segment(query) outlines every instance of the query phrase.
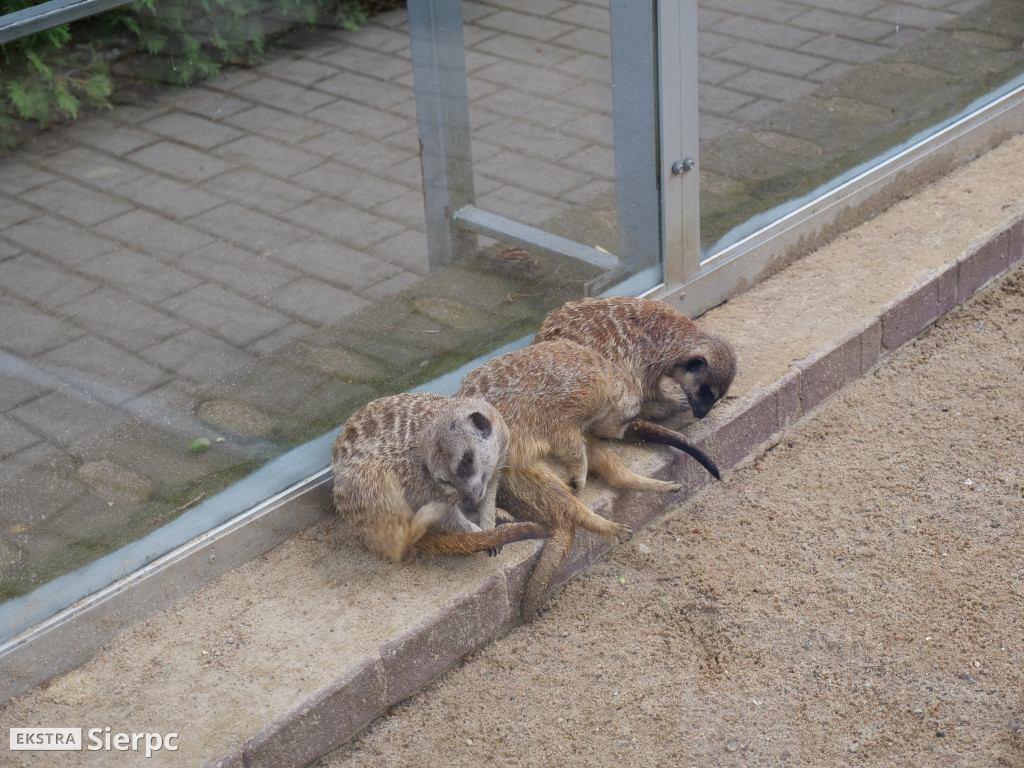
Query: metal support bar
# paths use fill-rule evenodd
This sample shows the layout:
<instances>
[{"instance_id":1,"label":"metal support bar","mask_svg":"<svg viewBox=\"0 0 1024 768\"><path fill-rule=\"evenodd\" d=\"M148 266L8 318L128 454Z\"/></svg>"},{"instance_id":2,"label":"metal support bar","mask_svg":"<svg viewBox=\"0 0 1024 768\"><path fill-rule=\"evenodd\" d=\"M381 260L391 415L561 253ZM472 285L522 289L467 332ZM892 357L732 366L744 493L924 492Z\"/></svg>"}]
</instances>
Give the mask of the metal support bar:
<instances>
[{"instance_id":1,"label":"metal support bar","mask_svg":"<svg viewBox=\"0 0 1024 768\"><path fill-rule=\"evenodd\" d=\"M659 99L661 152L660 173L662 181L662 224L664 228L664 246L665 282L670 285L682 283L700 273L699 168L698 103L697 0L658 3Z\"/></svg>"},{"instance_id":2,"label":"metal support bar","mask_svg":"<svg viewBox=\"0 0 1024 768\"><path fill-rule=\"evenodd\" d=\"M472 206L467 206L457 212L455 216L456 223L462 227L496 239L507 241L519 246L544 253L567 256L606 270L618 269L619 261L615 255L567 239L496 214L491 213Z\"/></svg>"},{"instance_id":3,"label":"metal support bar","mask_svg":"<svg viewBox=\"0 0 1024 768\"><path fill-rule=\"evenodd\" d=\"M51 0L44 3L9 14L0 17L0 44L5 44L30 35L118 7L129 4L135 0Z\"/></svg>"},{"instance_id":4,"label":"metal support bar","mask_svg":"<svg viewBox=\"0 0 1024 768\"><path fill-rule=\"evenodd\" d=\"M610 9L613 97L614 153L619 246L618 255L626 272L635 272L659 262L663 252L661 229L661 192L658 122L656 0L611 0Z\"/></svg>"},{"instance_id":5,"label":"metal support bar","mask_svg":"<svg viewBox=\"0 0 1024 768\"><path fill-rule=\"evenodd\" d=\"M464 45L461 0L407 0L423 184L430 271L455 261L458 257L476 251L477 237L471 230L455 227L453 213L474 202L473 174L470 141L469 104Z\"/></svg>"}]
</instances>

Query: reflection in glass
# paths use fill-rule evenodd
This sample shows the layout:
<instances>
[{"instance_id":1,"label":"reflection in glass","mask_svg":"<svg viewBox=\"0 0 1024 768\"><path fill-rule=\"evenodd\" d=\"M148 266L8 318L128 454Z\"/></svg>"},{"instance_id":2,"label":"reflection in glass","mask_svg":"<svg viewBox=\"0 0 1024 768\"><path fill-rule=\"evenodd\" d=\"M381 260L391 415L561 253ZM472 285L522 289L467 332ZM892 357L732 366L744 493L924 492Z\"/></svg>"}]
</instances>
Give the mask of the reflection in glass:
<instances>
[{"instance_id":1,"label":"reflection in glass","mask_svg":"<svg viewBox=\"0 0 1024 768\"><path fill-rule=\"evenodd\" d=\"M741 8L722 0L707 0L700 4L701 237L704 253L708 257L786 213L824 185L836 186L855 168L879 159L922 132L931 132L981 97L1024 72L1024 52L1018 44L1024 32L1024 17L1016 0L942 0L919 5L876 1L843 8L832 2L749 4Z\"/></svg>"},{"instance_id":2,"label":"reflection in glass","mask_svg":"<svg viewBox=\"0 0 1024 768\"><path fill-rule=\"evenodd\" d=\"M69 49L112 84L109 109L89 107L87 98L46 125L17 120L2 127L10 148L0 159L0 482L0 599L5 600L7 635L38 619L41 601L26 594L64 574L53 588L73 600L134 569L326 465L330 438L347 415L372 398L419 386L534 330L546 310L580 294L596 270L588 264L485 242L452 265L429 267L407 11L392 2L365 3L366 22L350 30L320 6L317 26L294 25L304 6L291 2L238 18L202 17L195 3L163 6L91 20L65 40ZM556 196L543 218L531 174L550 159L582 167L600 143L514 123L492 99L480 160L528 149L536 156L514 178L502 178L496 159L480 191L492 200L534 199L533 207L510 212L540 224L612 190L606 168L579 198L575 175L545 182ZM483 46L512 13L542 25L555 20L497 3L467 6L467 37ZM473 51L472 99L512 91L499 63L523 67L522 55L495 50L485 64ZM599 115L574 127L578 134L607 132L606 120ZM128 39L149 40L160 56L129 52ZM579 84L601 80L581 57ZM585 18L556 23L592 27L588 5L578 5ZM609 243L586 231L584 243Z\"/></svg>"}]
</instances>

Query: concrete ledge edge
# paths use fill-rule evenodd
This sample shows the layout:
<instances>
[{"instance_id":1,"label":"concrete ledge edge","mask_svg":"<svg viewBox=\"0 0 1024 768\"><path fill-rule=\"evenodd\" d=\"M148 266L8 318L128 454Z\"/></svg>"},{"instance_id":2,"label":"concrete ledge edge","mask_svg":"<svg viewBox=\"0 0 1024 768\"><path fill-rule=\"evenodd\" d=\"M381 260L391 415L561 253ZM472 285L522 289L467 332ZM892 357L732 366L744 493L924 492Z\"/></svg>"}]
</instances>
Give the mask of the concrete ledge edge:
<instances>
[{"instance_id":1,"label":"concrete ledge edge","mask_svg":"<svg viewBox=\"0 0 1024 768\"><path fill-rule=\"evenodd\" d=\"M411 695L455 665L459 659L522 623L521 602L527 578L542 546L539 542L531 555L484 582L475 591L449 602L433 617L383 645L354 670L337 679L223 757L203 763L204 768L280 768L305 765L354 737L387 709ZM931 274L848 333L792 365L776 382L712 416L702 441L724 471L735 467L760 447L807 415L847 384L869 371L881 360L1024 259L1024 215L974 247L955 262ZM668 496L630 492L600 495L590 508L639 529L689 497L709 481L705 471L682 453L665 450L654 476L678 478L684 489ZM612 548L596 537L580 532L563 568L553 582L552 592Z\"/></svg>"}]
</instances>

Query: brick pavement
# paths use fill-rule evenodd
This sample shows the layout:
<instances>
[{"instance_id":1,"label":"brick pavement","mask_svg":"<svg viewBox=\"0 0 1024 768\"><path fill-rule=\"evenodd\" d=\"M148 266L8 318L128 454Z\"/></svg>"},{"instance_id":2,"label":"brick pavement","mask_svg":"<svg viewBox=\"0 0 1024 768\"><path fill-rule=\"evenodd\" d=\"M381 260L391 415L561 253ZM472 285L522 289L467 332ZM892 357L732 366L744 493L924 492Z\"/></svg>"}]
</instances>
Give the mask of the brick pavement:
<instances>
[{"instance_id":1,"label":"brick pavement","mask_svg":"<svg viewBox=\"0 0 1024 768\"><path fill-rule=\"evenodd\" d=\"M278 429L270 437L282 450L336 424L363 400L445 369L533 323L543 304L512 301L533 267L482 275L475 266L428 278L409 42L403 10L378 15L359 32L305 32L262 67L226 71L220 78L51 131L0 159L0 571L10 595L148 529L148 521L187 501L207 477L214 486L250 465L242 426L198 421L211 399L239 401L259 409ZM610 65L607 4L597 0L464 1L477 202L484 209L614 248ZM801 166L800 156L839 154L840 147L812 134L816 120L785 111L875 62L910 48L937 26L955 21L984 0L837 3L824 0L706 0L700 4L702 162L708 209L761 199L748 179ZM158 417L169 406L229 438L230 449L192 458L181 449L189 440ZM153 489L142 503L85 482L108 457ZM878 110L872 125L885 123L894 113L868 94L838 89L832 108L847 122ZM982 67L1003 66L1012 54L998 35L978 33L969 52L989 51ZM908 58L905 71L930 88L936 71ZM474 337L454 319L460 312L482 323ZM568 274L541 260L536 277ZM88 519L100 520L94 531L65 536Z\"/></svg>"}]
</instances>

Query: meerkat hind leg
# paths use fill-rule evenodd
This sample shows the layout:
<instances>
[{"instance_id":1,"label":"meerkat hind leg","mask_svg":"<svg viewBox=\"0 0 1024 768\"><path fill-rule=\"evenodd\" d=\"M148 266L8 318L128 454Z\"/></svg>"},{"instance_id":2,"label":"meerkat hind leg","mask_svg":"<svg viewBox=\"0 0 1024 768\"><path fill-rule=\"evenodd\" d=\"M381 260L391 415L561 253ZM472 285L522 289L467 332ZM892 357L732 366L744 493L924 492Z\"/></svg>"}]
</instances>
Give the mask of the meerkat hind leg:
<instances>
[{"instance_id":1,"label":"meerkat hind leg","mask_svg":"<svg viewBox=\"0 0 1024 768\"><path fill-rule=\"evenodd\" d=\"M536 618L539 613L543 598L549 586L568 554L574 540L574 529L564 528L555 531L545 543L539 559L532 572L527 584L523 600L523 619L528 622Z\"/></svg>"},{"instance_id":2,"label":"meerkat hind leg","mask_svg":"<svg viewBox=\"0 0 1024 768\"><path fill-rule=\"evenodd\" d=\"M574 511L573 517L575 524L584 529L599 536L612 544L622 543L630 539L633 532L628 526L609 520L587 508L581 501L574 496L570 496Z\"/></svg>"},{"instance_id":3,"label":"meerkat hind leg","mask_svg":"<svg viewBox=\"0 0 1024 768\"><path fill-rule=\"evenodd\" d=\"M591 438L587 443L587 453L591 471L610 485L616 488L663 493L678 491L681 487L678 483L663 481L636 474L626 467L616 453L605 443Z\"/></svg>"}]
</instances>

